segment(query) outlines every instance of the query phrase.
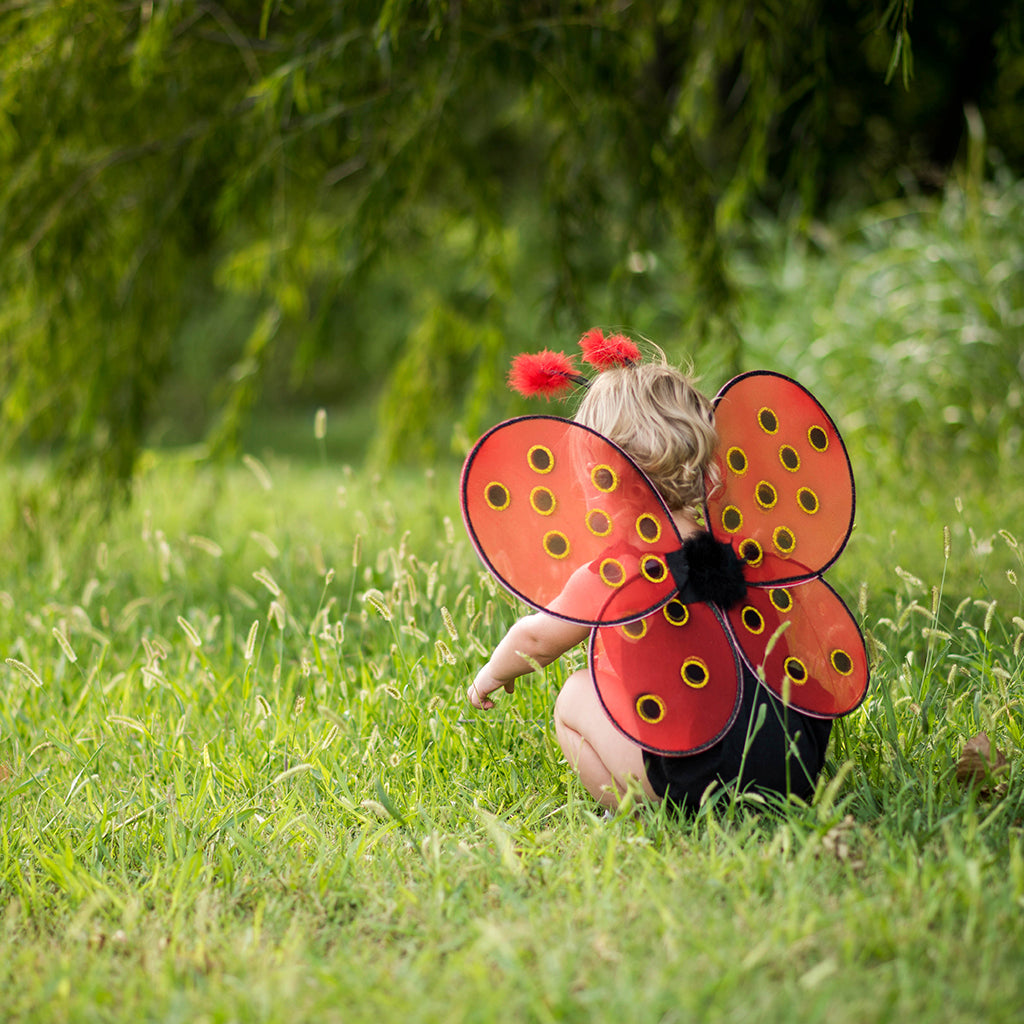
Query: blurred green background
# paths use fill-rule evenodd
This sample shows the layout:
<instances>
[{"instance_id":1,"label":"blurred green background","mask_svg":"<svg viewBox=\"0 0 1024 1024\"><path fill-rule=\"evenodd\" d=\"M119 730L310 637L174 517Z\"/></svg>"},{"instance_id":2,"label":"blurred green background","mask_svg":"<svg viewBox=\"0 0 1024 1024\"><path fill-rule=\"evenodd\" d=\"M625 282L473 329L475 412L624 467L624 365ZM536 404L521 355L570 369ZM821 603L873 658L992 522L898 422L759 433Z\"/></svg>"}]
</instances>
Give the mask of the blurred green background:
<instances>
[{"instance_id":1,"label":"blurred green background","mask_svg":"<svg viewBox=\"0 0 1024 1024\"><path fill-rule=\"evenodd\" d=\"M486 425L523 407L502 385L510 354L527 348L571 348L582 330L598 324L650 337L678 360L692 359L711 393L733 373L757 366L790 372L816 392L841 425L859 470L918 492L1020 471L1024 318L1024 18L1020 2L943 0L915 10L912 1L493 3L147 2L26 2L0 7L0 415L7 455L55 455L64 478L130 482L144 448L190 446L203 458L237 450L306 452L316 409L329 411L331 459L379 462L457 459Z\"/></svg>"}]
</instances>

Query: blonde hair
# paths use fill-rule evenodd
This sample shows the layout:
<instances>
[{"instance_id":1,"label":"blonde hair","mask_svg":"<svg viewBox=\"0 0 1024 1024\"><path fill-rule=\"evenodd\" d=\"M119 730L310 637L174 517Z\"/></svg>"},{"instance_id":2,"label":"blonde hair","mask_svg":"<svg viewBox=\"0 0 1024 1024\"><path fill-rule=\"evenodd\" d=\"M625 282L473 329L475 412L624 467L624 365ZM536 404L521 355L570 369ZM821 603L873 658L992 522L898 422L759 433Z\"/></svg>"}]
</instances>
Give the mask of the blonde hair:
<instances>
[{"instance_id":1,"label":"blonde hair","mask_svg":"<svg viewBox=\"0 0 1024 1024\"><path fill-rule=\"evenodd\" d=\"M705 492L705 472L714 479L715 465L713 456L718 444L711 402L694 387L694 379L667 363L663 353L658 349L658 360L603 370L593 379L574 417L575 421L596 430L623 448L646 473L671 510L695 515L701 513Z\"/></svg>"}]
</instances>

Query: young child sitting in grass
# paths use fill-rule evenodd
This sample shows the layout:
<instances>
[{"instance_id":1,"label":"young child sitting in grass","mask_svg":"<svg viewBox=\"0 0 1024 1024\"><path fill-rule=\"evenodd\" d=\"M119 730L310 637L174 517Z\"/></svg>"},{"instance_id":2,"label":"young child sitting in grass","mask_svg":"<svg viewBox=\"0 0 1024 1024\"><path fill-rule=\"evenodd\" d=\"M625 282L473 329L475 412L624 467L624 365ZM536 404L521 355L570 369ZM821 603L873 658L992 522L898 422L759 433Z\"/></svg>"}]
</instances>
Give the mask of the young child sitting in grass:
<instances>
[{"instance_id":1,"label":"young child sitting in grass","mask_svg":"<svg viewBox=\"0 0 1024 1024\"><path fill-rule=\"evenodd\" d=\"M695 810L709 787L737 782L741 788L807 797L822 766L832 723L784 707L744 665L740 710L725 735L708 749L686 756L665 756L648 752L617 729L605 711L587 668L574 672L565 682L555 702L554 724L562 752L590 794L606 808L616 809L631 788L652 804L666 800L679 809ZM710 401L659 352L651 362L633 361L606 369L591 381L574 419L616 443L640 466L663 498L684 541L703 529L698 519L703 506L705 479L714 469L713 456L718 443ZM496 691L514 692L515 679L547 664L588 638L590 628L538 611L515 622L469 687L468 697L475 709L493 709Z\"/></svg>"}]
</instances>

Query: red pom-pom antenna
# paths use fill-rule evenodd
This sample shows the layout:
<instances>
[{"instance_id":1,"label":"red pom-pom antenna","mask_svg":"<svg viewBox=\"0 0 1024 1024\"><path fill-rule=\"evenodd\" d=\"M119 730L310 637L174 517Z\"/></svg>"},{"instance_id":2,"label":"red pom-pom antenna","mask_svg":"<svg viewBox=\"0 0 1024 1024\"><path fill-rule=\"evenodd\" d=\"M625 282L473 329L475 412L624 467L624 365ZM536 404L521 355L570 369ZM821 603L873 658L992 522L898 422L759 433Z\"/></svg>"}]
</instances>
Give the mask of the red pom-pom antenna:
<instances>
[{"instance_id":1,"label":"red pom-pom antenna","mask_svg":"<svg viewBox=\"0 0 1024 1024\"><path fill-rule=\"evenodd\" d=\"M583 351L583 359L592 366L602 370L611 366L632 364L641 361L641 351L632 340L621 334L605 337L601 329L595 328L586 332L581 338L579 343Z\"/></svg>"},{"instance_id":2,"label":"red pom-pom antenna","mask_svg":"<svg viewBox=\"0 0 1024 1024\"><path fill-rule=\"evenodd\" d=\"M578 373L570 358L563 352L546 350L533 354L523 353L514 358L509 374L508 381L510 387L525 397L540 395L550 398L571 389L573 385L587 385L590 381Z\"/></svg>"}]
</instances>

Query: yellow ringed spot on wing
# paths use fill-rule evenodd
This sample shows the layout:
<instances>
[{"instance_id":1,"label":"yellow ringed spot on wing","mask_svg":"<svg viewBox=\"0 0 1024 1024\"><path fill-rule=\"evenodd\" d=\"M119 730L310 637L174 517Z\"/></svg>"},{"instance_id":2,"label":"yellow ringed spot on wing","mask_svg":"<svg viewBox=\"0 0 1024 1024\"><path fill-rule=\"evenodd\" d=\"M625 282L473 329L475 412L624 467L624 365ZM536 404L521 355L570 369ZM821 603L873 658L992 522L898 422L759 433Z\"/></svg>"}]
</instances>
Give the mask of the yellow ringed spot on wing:
<instances>
[{"instance_id":1,"label":"yellow ringed spot on wing","mask_svg":"<svg viewBox=\"0 0 1024 1024\"><path fill-rule=\"evenodd\" d=\"M785 613L790 611L793 606L793 598L787 589L780 588L774 588L769 591L769 598L773 606L781 612Z\"/></svg>"},{"instance_id":2,"label":"yellow ringed spot on wing","mask_svg":"<svg viewBox=\"0 0 1024 1024\"><path fill-rule=\"evenodd\" d=\"M533 470L538 473L545 474L551 472L554 467L554 456L550 449L543 445L534 445L528 450L527 457L528 463Z\"/></svg>"},{"instance_id":3,"label":"yellow ringed spot on wing","mask_svg":"<svg viewBox=\"0 0 1024 1024\"><path fill-rule=\"evenodd\" d=\"M613 558L606 558L600 563L599 570L600 577L605 584L611 587L621 587L625 581L626 575L621 562Z\"/></svg>"},{"instance_id":4,"label":"yellow ringed spot on wing","mask_svg":"<svg viewBox=\"0 0 1024 1024\"><path fill-rule=\"evenodd\" d=\"M841 649L836 649L831 652L830 659L832 665L836 672L845 676L852 674L854 667L854 662L851 656L845 651Z\"/></svg>"},{"instance_id":5,"label":"yellow ringed spot on wing","mask_svg":"<svg viewBox=\"0 0 1024 1024\"><path fill-rule=\"evenodd\" d=\"M546 516L553 514L557 507L557 501L555 495L549 488L542 486L538 486L531 491L530 500L531 506L538 514Z\"/></svg>"},{"instance_id":6,"label":"yellow ringed spot on wing","mask_svg":"<svg viewBox=\"0 0 1024 1024\"><path fill-rule=\"evenodd\" d=\"M682 626L686 624L689 617L688 606L677 600L671 600L663 607L663 613L666 619L671 625L678 626Z\"/></svg>"},{"instance_id":7,"label":"yellow ringed spot on wing","mask_svg":"<svg viewBox=\"0 0 1024 1024\"><path fill-rule=\"evenodd\" d=\"M648 543L655 543L660 539L662 530L660 521L653 515L649 513L642 513L637 519L635 524L636 532L642 540Z\"/></svg>"},{"instance_id":8,"label":"yellow ringed spot on wing","mask_svg":"<svg viewBox=\"0 0 1024 1024\"><path fill-rule=\"evenodd\" d=\"M812 489L805 487L798 488L797 495L796 494L798 504L805 513L812 515L817 513L820 506L818 498L816 494Z\"/></svg>"},{"instance_id":9,"label":"yellow ringed spot on wing","mask_svg":"<svg viewBox=\"0 0 1024 1024\"><path fill-rule=\"evenodd\" d=\"M736 475L742 475L747 471L748 465L748 460L744 450L737 446L731 446L726 453L726 462L729 469Z\"/></svg>"},{"instance_id":10,"label":"yellow ringed spot on wing","mask_svg":"<svg viewBox=\"0 0 1024 1024\"><path fill-rule=\"evenodd\" d=\"M498 511L503 511L509 507L511 500L511 496L508 488L503 484L497 481L492 481L486 485L484 494L487 505L492 509Z\"/></svg>"},{"instance_id":11,"label":"yellow ringed spot on wing","mask_svg":"<svg viewBox=\"0 0 1024 1024\"><path fill-rule=\"evenodd\" d=\"M775 506L778 500L778 493L772 484L767 481L761 480L755 489L755 499L760 508L764 510L770 510Z\"/></svg>"},{"instance_id":12,"label":"yellow ringed spot on wing","mask_svg":"<svg viewBox=\"0 0 1024 1024\"><path fill-rule=\"evenodd\" d=\"M647 625L645 620L641 619L623 625L620 627L623 635L632 640L638 640L643 638L647 632Z\"/></svg>"},{"instance_id":13,"label":"yellow ringed spot on wing","mask_svg":"<svg viewBox=\"0 0 1024 1024\"><path fill-rule=\"evenodd\" d=\"M829 444L829 436L827 431L821 425L812 425L808 431L808 440L812 448L816 451L820 453L827 451Z\"/></svg>"},{"instance_id":14,"label":"yellow ringed spot on wing","mask_svg":"<svg viewBox=\"0 0 1024 1024\"><path fill-rule=\"evenodd\" d=\"M808 680L808 673L805 665L800 659L794 656L789 656L784 663L784 670L787 677L790 681L796 685L803 685Z\"/></svg>"},{"instance_id":15,"label":"yellow ringed spot on wing","mask_svg":"<svg viewBox=\"0 0 1024 1024\"><path fill-rule=\"evenodd\" d=\"M600 464L593 467L591 471L591 480L594 487L599 491L603 493L609 493L615 490L618 485L618 476L612 467L605 464Z\"/></svg>"},{"instance_id":16,"label":"yellow ringed spot on wing","mask_svg":"<svg viewBox=\"0 0 1024 1024\"><path fill-rule=\"evenodd\" d=\"M752 538L747 538L739 545L739 557L747 564L753 567L759 567L763 560L764 553L762 548L758 541Z\"/></svg>"},{"instance_id":17,"label":"yellow ringed spot on wing","mask_svg":"<svg viewBox=\"0 0 1024 1024\"><path fill-rule=\"evenodd\" d=\"M613 526L613 522L609 514L602 509L591 509L586 515L585 520L587 528L592 534L601 537L607 536L612 530Z\"/></svg>"},{"instance_id":18,"label":"yellow ringed spot on wing","mask_svg":"<svg viewBox=\"0 0 1024 1024\"><path fill-rule=\"evenodd\" d=\"M770 407L762 407L757 414L757 419L760 426L763 431L768 434L775 434L779 428L779 422L776 414Z\"/></svg>"},{"instance_id":19,"label":"yellow ringed spot on wing","mask_svg":"<svg viewBox=\"0 0 1024 1024\"><path fill-rule=\"evenodd\" d=\"M640 566L642 575L649 581L655 583L660 583L667 577L668 573L667 565L662 557L655 555L648 555L641 559Z\"/></svg>"},{"instance_id":20,"label":"yellow ringed spot on wing","mask_svg":"<svg viewBox=\"0 0 1024 1024\"><path fill-rule=\"evenodd\" d=\"M560 531L553 530L546 533L543 538L543 548L548 555L556 559L562 559L568 556L570 552L570 545L568 537Z\"/></svg>"},{"instance_id":21,"label":"yellow ringed spot on wing","mask_svg":"<svg viewBox=\"0 0 1024 1024\"><path fill-rule=\"evenodd\" d=\"M666 709L664 702L660 697L652 694L644 694L637 698L635 707L638 715L643 721L649 724L657 724L665 717Z\"/></svg>"},{"instance_id":22,"label":"yellow ringed spot on wing","mask_svg":"<svg viewBox=\"0 0 1024 1024\"><path fill-rule=\"evenodd\" d=\"M735 533L742 527L743 521L743 515L739 508L734 505L728 505L723 510L721 516L721 521L723 529L729 533Z\"/></svg>"},{"instance_id":23,"label":"yellow ringed spot on wing","mask_svg":"<svg viewBox=\"0 0 1024 1024\"><path fill-rule=\"evenodd\" d=\"M755 607L749 605L744 607L741 613L741 621L748 632L755 635L759 635L764 631L765 623L763 616Z\"/></svg>"},{"instance_id":24,"label":"yellow ringed spot on wing","mask_svg":"<svg viewBox=\"0 0 1024 1024\"><path fill-rule=\"evenodd\" d=\"M700 658L690 657L685 660L680 671L681 678L685 684L695 689L703 688L709 682L709 672L706 665Z\"/></svg>"},{"instance_id":25,"label":"yellow ringed spot on wing","mask_svg":"<svg viewBox=\"0 0 1024 1024\"><path fill-rule=\"evenodd\" d=\"M773 531L773 541L774 545L781 555L790 555L796 547L796 537L788 527L780 526Z\"/></svg>"},{"instance_id":26,"label":"yellow ringed spot on wing","mask_svg":"<svg viewBox=\"0 0 1024 1024\"><path fill-rule=\"evenodd\" d=\"M782 465L787 471L796 473L799 470L801 462L799 454L795 448L787 444L782 444L779 449L779 458Z\"/></svg>"}]
</instances>

